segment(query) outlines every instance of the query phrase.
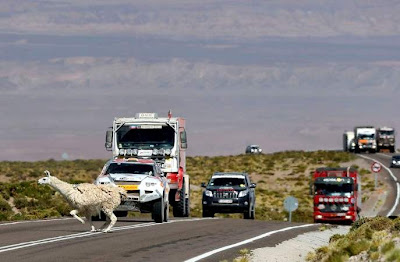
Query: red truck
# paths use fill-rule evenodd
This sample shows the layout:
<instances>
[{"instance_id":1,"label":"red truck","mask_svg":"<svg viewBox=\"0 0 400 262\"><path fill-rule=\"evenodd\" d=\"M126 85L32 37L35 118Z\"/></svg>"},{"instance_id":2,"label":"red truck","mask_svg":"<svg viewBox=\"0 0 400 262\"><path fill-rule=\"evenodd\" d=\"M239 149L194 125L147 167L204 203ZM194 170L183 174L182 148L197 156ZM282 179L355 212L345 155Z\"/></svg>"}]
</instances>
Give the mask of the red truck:
<instances>
[{"instance_id":1,"label":"red truck","mask_svg":"<svg viewBox=\"0 0 400 262\"><path fill-rule=\"evenodd\" d=\"M312 190L313 194L314 210L313 214L314 222L319 223L323 222L327 223L331 222L340 223L352 223L358 218L361 207L361 182L357 170L351 167L342 167L338 168L324 167L315 169L313 177L313 185Z\"/></svg>"}]
</instances>

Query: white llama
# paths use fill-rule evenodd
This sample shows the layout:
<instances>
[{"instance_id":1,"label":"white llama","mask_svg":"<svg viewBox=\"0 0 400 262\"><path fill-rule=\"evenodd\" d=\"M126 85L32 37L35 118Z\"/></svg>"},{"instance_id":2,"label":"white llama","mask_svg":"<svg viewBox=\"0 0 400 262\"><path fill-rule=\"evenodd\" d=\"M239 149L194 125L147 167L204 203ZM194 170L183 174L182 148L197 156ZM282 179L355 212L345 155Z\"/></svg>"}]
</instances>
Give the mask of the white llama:
<instances>
[{"instance_id":1,"label":"white llama","mask_svg":"<svg viewBox=\"0 0 400 262\"><path fill-rule=\"evenodd\" d=\"M96 231L92 221L92 216L100 215L99 214L101 210L106 215L106 221L103 226L99 229L103 232L108 232L113 227L117 220L117 218L113 212L115 208L119 206L121 202L121 198L126 198L128 193L122 188L111 185L96 185L88 183L84 183L75 185L70 184L50 175L50 173L47 169L45 172L46 176L38 180L38 184L47 184L64 196L70 205L75 209L69 212L72 216L84 224L86 222L76 214L82 213L90 223L92 232Z\"/></svg>"}]
</instances>

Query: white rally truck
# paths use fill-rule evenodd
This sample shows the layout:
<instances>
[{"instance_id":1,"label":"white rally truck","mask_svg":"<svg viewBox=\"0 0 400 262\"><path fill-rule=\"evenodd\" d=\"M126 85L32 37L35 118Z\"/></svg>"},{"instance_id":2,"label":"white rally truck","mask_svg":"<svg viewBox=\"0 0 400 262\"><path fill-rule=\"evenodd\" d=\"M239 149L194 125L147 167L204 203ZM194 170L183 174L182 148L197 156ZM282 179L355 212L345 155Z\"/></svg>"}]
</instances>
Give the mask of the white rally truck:
<instances>
[{"instance_id":1,"label":"white rally truck","mask_svg":"<svg viewBox=\"0 0 400 262\"><path fill-rule=\"evenodd\" d=\"M120 159L116 158L108 161L103 168L101 173L96 180L94 184L114 184L125 189L128 195L127 199L124 199L114 212L118 216L127 216L128 211L139 211L142 213L151 213L153 220L157 223L167 222L169 213L169 193L170 189L167 181L159 165L151 159L144 159L124 158Z\"/></svg>"},{"instance_id":2,"label":"white rally truck","mask_svg":"<svg viewBox=\"0 0 400 262\"><path fill-rule=\"evenodd\" d=\"M138 113L131 117L118 117L114 118L113 125L106 133L106 141L105 146L107 150L112 151L113 157L118 158L128 158L151 159L160 164L162 170L167 178L170 189L169 202L173 209L173 213L174 217L186 217L190 216L190 183L189 176L186 171L186 156L187 140L185 126L185 119L182 117L173 117L170 111L166 117L159 117L157 113Z\"/></svg>"}]
</instances>

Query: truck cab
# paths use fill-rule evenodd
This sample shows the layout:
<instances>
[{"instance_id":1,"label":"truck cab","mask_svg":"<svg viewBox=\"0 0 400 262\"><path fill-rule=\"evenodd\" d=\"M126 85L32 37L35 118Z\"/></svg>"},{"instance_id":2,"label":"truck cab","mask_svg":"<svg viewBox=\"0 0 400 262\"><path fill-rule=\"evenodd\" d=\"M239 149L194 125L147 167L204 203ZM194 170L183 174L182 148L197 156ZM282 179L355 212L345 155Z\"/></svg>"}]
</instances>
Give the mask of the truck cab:
<instances>
[{"instance_id":1,"label":"truck cab","mask_svg":"<svg viewBox=\"0 0 400 262\"><path fill-rule=\"evenodd\" d=\"M186 172L186 156L187 140L185 126L185 119L181 117L173 117L170 111L166 117L159 117L157 113L138 113L133 117L118 117L114 118L113 125L106 133L106 141L105 146L108 151L112 151L113 158L131 158L150 159L160 164L162 170L165 174L171 190L169 196L169 202L173 208L173 213L175 217L187 217L190 213L190 184L189 177Z\"/></svg>"},{"instance_id":2,"label":"truck cab","mask_svg":"<svg viewBox=\"0 0 400 262\"><path fill-rule=\"evenodd\" d=\"M386 127L381 127L377 129L377 145L378 151L385 150L387 150L394 154L395 150L395 132L394 128Z\"/></svg>"},{"instance_id":3,"label":"truck cab","mask_svg":"<svg viewBox=\"0 0 400 262\"><path fill-rule=\"evenodd\" d=\"M324 168L317 168L313 176L312 195L313 193L314 210L313 214L315 223L323 222L327 223L331 222L342 223L352 223L358 218L361 207L361 185L357 169L349 167L335 168L326 167Z\"/></svg>"}]
</instances>

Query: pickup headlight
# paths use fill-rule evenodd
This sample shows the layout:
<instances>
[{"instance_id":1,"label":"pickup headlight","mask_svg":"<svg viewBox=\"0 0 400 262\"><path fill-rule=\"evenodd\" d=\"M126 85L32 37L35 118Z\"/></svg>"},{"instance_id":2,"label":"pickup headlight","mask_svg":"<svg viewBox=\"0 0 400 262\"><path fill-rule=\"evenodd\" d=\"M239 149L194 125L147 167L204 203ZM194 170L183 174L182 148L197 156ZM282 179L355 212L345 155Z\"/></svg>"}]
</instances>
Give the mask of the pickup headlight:
<instances>
[{"instance_id":1,"label":"pickup headlight","mask_svg":"<svg viewBox=\"0 0 400 262\"><path fill-rule=\"evenodd\" d=\"M206 190L205 193L205 195L209 197L213 197L213 195L212 191L208 190Z\"/></svg>"},{"instance_id":2,"label":"pickup headlight","mask_svg":"<svg viewBox=\"0 0 400 262\"><path fill-rule=\"evenodd\" d=\"M248 194L248 190L243 190L242 192L241 190L238 196L239 197L243 197L247 195Z\"/></svg>"}]
</instances>

